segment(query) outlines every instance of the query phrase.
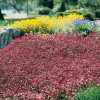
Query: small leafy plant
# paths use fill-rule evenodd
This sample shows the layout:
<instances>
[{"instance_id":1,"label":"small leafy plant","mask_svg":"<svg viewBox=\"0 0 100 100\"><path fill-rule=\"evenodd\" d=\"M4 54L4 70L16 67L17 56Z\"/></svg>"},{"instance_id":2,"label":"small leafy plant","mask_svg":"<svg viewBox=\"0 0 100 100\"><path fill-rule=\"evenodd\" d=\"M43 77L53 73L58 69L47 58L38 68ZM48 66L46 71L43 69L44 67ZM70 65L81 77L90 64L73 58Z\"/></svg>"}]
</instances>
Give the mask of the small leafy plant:
<instances>
[{"instance_id":1,"label":"small leafy plant","mask_svg":"<svg viewBox=\"0 0 100 100\"><path fill-rule=\"evenodd\" d=\"M78 92L77 99L75 100L100 100L100 87L96 86L92 86L86 89L86 90L79 93Z\"/></svg>"},{"instance_id":2,"label":"small leafy plant","mask_svg":"<svg viewBox=\"0 0 100 100\"><path fill-rule=\"evenodd\" d=\"M18 21L15 21L13 24L7 25L13 28L16 28L22 31L23 33L24 31L24 34L28 32L28 34L31 30L33 33L38 33L45 34L50 33L48 34L53 34L61 32L67 32L65 31L67 27L66 28L66 23L70 21L73 21L77 19L84 19L83 15L75 14L77 13L73 13L66 16L62 17L61 16L57 17L53 16L52 17L48 16L44 16L38 17L34 19L30 19Z\"/></svg>"},{"instance_id":3,"label":"small leafy plant","mask_svg":"<svg viewBox=\"0 0 100 100\"><path fill-rule=\"evenodd\" d=\"M68 100L66 96L66 91L64 89L62 92L61 90L59 94L58 95L57 100Z\"/></svg>"},{"instance_id":4,"label":"small leafy plant","mask_svg":"<svg viewBox=\"0 0 100 100\"><path fill-rule=\"evenodd\" d=\"M80 33L78 34L82 34L86 36L92 32L92 31L96 31L98 27L98 25L93 21L91 21L87 19L83 20L75 20L74 23L75 28L74 26L74 31Z\"/></svg>"}]
</instances>

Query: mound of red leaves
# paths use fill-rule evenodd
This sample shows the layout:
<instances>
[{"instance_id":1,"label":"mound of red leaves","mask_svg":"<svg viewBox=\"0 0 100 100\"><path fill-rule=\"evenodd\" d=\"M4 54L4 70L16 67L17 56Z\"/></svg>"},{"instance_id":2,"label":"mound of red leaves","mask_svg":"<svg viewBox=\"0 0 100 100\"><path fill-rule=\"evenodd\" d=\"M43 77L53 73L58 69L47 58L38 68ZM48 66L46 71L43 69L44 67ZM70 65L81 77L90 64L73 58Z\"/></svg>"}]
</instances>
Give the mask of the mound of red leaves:
<instances>
[{"instance_id":1,"label":"mound of red leaves","mask_svg":"<svg viewBox=\"0 0 100 100\"><path fill-rule=\"evenodd\" d=\"M86 37L80 36L76 34L68 34L68 35L61 33L63 34L43 36L35 35L30 35L17 38L9 45L5 48L1 50L0 51L0 99L5 100L5 98L11 98L14 100L21 100L22 97L25 100L55 100L60 91L65 90L66 94L69 99L69 100L73 100L76 90L80 85L84 85L92 83L95 83L100 85L100 33L94 32L93 33L89 35Z\"/></svg>"}]
</instances>

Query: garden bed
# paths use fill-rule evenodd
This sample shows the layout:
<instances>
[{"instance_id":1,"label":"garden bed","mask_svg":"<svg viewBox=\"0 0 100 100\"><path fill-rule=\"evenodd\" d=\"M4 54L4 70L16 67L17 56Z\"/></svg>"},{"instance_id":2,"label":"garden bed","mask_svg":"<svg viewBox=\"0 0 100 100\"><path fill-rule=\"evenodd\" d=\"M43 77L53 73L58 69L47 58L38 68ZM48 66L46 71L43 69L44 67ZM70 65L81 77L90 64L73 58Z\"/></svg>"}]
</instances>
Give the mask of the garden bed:
<instances>
[{"instance_id":1,"label":"garden bed","mask_svg":"<svg viewBox=\"0 0 100 100\"><path fill-rule=\"evenodd\" d=\"M68 100L75 100L77 92L79 92L81 88L79 87L83 86L87 87L88 85L89 84L100 85L100 35L98 32L94 32L87 36L88 37L83 37L83 36L76 33L71 34L67 34L67 35L63 33L56 35L49 35L45 36L39 35L31 35L24 36L17 38L9 45L5 48L1 50L0 51L0 72L1 70L0 79L0 96L2 100L5 100L5 98L11 98L15 100L22 98L25 100L58 100L59 95L64 95L64 98L68 98ZM62 99L65 100L67 99Z\"/></svg>"},{"instance_id":2,"label":"garden bed","mask_svg":"<svg viewBox=\"0 0 100 100\"><path fill-rule=\"evenodd\" d=\"M13 40L10 44L8 43L5 47L0 50L0 99L3 100L100 100L100 44L100 26L96 24L100 22L95 22L84 18L82 15L78 15L74 13L67 16L61 17L54 17L44 16L38 17L34 19L30 19L17 21L9 25L11 28L8 27L8 30L4 30L0 35L2 39L1 43L4 45L11 36ZM8 34L10 36L7 38Z\"/></svg>"}]
</instances>

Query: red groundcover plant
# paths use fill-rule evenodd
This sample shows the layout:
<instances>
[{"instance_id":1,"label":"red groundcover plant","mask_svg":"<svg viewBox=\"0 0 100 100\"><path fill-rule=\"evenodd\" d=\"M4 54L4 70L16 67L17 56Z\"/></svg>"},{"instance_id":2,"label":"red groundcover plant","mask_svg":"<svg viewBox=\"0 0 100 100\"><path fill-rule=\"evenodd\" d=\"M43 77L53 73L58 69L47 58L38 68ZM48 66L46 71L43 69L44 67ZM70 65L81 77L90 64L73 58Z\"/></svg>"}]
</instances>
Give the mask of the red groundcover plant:
<instances>
[{"instance_id":1,"label":"red groundcover plant","mask_svg":"<svg viewBox=\"0 0 100 100\"><path fill-rule=\"evenodd\" d=\"M7 99L5 98L10 98L14 100L21 100L22 98L25 100L55 100L60 91L65 90L66 92L66 96L70 99L68 100L72 100L75 98L75 94L77 89L80 85L84 85L88 84L93 83L100 85L100 37L100 33L94 32L86 37L85 37L75 34L64 34L64 33L56 35L41 36L37 35L30 35L24 36L17 38L9 45L5 48L1 50L0 51L0 99L5 100Z\"/></svg>"}]
</instances>

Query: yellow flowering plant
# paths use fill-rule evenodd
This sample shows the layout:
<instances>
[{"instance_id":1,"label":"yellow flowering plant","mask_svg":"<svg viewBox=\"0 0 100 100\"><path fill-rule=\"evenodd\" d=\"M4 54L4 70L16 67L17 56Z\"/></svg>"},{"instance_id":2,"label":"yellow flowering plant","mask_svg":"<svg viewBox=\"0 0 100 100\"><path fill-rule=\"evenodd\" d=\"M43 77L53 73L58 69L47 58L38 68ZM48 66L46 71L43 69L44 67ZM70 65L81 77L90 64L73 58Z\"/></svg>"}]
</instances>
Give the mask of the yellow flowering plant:
<instances>
[{"instance_id":1,"label":"yellow flowering plant","mask_svg":"<svg viewBox=\"0 0 100 100\"><path fill-rule=\"evenodd\" d=\"M30 31L34 33L45 34L53 34L61 32L65 32L67 33L72 31L73 25L74 24L72 24L74 20L78 19L82 20L80 19L84 19L83 15L79 15L75 13L71 14L70 14L66 16L61 17L63 16L55 17L56 16L49 17L51 16L44 16L38 17L34 19L29 19L25 20L17 21L12 24L8 25L9 26L13 28L16 28L22 31L24 35L26 33L27 33L31 32Z\"/></svg>"}]
</instances>

